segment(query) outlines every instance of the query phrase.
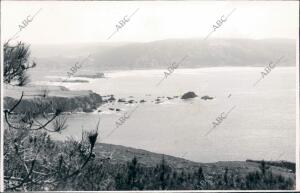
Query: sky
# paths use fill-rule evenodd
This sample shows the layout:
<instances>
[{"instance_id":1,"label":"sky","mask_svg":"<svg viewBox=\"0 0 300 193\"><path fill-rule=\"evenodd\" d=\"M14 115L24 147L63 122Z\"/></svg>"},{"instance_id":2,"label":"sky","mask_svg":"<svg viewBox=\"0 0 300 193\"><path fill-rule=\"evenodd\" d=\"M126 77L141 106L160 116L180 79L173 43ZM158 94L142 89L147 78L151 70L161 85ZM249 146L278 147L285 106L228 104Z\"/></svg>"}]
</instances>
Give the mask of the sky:
<instances>
[{"instance_id":1,"label":"sky","mask_svg":"<svg viewBox=\"0 0 300 193\"><path fill-rule=\"evenodd\" d=\"M297 1L290 2L282 1L271 2L269 1L262 2L256 1L209 1L151 1L137 2L133 1L127 2L102 2L96 1L82 2L78 1L74 2L66 1L3 1L1 8L1 21L2 25L1 30L2 41L6 41L18 33L17 37L14 41L21 40L33 44L61 44L107 42L148 42L165 39L186 38L205 38L209 33L211 38L249 38L254 39L277 38L285 38L296 39L298 34L298 28L299 18ZM225 17L232 11L234 12L212 33L213 27L222 16ZM126 24L119 28L118 32L116 25L125 17L135 13ZM25 26L21 23L27 18L31 19L36 12L36 16Z\"/></svg>"}]
</instances>

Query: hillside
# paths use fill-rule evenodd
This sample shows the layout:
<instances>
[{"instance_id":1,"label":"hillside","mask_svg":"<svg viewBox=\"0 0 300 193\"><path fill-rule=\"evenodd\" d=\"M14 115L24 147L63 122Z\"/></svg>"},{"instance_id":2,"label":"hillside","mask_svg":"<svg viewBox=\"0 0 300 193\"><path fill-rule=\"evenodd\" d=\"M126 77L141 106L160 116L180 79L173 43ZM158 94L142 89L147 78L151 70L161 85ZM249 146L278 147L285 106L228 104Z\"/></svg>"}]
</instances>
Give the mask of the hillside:
<instances>
[{"instance_id":1,"label":"hillside","mask_svg":"<svg viewBox=\"0 0 300 193\"><path fill-rule=\"evenodd\" d=\"M264 66L269 62L283 56L286 58L286 62L279 64L279 66L295 66L296 41L288 39L264 39L260 40L244 39L215 39L211 38L207 40L195 39L175 39L163 40L145 43L102 43L66 45L32 45L32 55L38 65L34 71L48 71L48 73L54 72L65 72L75 63L81 61L91 53L91 60L80 70L87 71L94 71L130 69L146 69L167 68L173 62L179 61L186 55L190 56L179 68L219 67L222 66Z\"/></svg>"},{"instance_id":2,"label":"hillside","mask_svg":"<svg viewBox=\"0 0 300 193\"><path fill-rule=\"evenodd\" d=\"M271 190L283 190L295 188L295 174L284 168L261 164L253 162L233 161L229 162L201 163L192 162L187 160L170 156L158 154L142 150L117 145L105 144L97 144L95 151L95 160L88 164L86 170L74 180L61 186L59 190L98 190L96 191L105 190L196 190L260 190L264 189Z\"/></svg>"},{"instance_id":3,"label":"hillside","mask_svg":"<svg viewBox=\"0 0 300 193\"><path fill-rule=\"evenodd\" d=\"M172 156L155 153L149 151L118 145L98 143L95 147L96 157L99 159L110 157L110 164L125 164L131 161L135 156L139 162L139 163L147 167L154 167L159 164L160 164L163 157L166 161L170 167L178 171L194 171L201 167L206 172L210 175L223 174L225 167L241 175L245 175L249 172L258 171L260 165L258 162L248 161L225 161L213 163L201 163L190 161L185 159ZM280 174L286 177L294 178L295 174L290 170L286 168L282 167L276 167L270 165L271 170L276 174Z\"/></svg>"}]
</instances>

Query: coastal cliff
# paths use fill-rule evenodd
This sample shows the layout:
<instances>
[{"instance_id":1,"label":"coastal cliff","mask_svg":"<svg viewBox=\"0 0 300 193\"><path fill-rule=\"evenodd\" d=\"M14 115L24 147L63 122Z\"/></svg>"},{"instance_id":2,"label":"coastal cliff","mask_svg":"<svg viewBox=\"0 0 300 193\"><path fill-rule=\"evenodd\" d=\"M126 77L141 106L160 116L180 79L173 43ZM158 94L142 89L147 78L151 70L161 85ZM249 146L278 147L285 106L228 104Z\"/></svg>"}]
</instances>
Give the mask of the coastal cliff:
<instances>
[{"instance_id":1,"label":"coastal cliff","mask_svg":"<svg viewBox=\"0 0 300 193\"><path fill-rule=\"evenodd\" d=\"M63 87L51 87L47 88L47 96L42 96L43 92L37 87L28 87L26 88L22 88L22 90L18 88L14 88L6 90L4 97L4 109L9 109L15 105L18 101L23 92L24 96L20 104L14 109L14 113L26 112L35 112L39 108L45 107L45 113L54 113L57 108L63 112L91 112L97 109L101 105L103 101L101 96L91 91L71 91Z\"/></svg>"}]
</instances>

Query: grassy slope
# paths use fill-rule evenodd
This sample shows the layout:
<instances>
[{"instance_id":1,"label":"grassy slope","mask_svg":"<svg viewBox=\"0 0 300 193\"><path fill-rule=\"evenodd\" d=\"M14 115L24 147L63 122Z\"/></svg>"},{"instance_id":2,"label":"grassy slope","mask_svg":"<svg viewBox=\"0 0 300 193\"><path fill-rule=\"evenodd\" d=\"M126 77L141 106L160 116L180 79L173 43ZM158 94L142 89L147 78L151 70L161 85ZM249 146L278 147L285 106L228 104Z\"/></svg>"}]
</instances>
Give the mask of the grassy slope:
<instances>
[{"instance_id":1,"label":"grassy slope","mask_svg":"<svg viewBox=\"0 0 300 193\"><path fill-rule=\"evenodd\" d=\"M183 170L188 170L195 171L201 166L204 172L210 176L213 176L224 173L226 167L230 170L232 170L241 175L245 175L249 172L255 171L259 171L260 163L241 161L225 161L213 163L200 163L191 161L181 158L165 155L164 156L169 166L179 171L185 169ZM113 152L111 160L111 163L125 163L132 160L135 155L139 162L145 166L154 166L160 163L163 155L139 149L136 149L119 145L105 144L102 143L95 146L96 157L100 158L109 157L112 151ZM295 174L285 168L281 167L270 166L270 168L274 174L281 174L286 177L295 178Z\"/></svg>"}]
</instances>

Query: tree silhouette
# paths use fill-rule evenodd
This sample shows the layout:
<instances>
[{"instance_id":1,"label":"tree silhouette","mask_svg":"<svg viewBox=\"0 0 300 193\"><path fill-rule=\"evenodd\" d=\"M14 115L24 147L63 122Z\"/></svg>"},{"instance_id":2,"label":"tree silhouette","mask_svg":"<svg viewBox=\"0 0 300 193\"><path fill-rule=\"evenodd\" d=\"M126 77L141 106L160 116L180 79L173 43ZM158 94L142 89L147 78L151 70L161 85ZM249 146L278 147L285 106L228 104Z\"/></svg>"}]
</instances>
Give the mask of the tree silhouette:
<instances>
[{"instance_id":1,"label":"tree silhouette","mask_svg":"<svg viewBox=\"0 0 300 193\"><path fill-rule=\"evenodd\" d=\"M137 179L138 165L138 161L136 157L134 155L134 158L132 160L128 165L127 182L128 185L131 190L137 187Z\"/></svg>"},{"instance_id":2,"label":"tree silhouette","mask_svg":"<svg viewBox=\"0 0 300 193\"><path fill-rule=\"evenodd\" d=\"M29 62L30 52L30 47L24 43L20 42L13 46L11 46L8 40L3 46L4 63L3 65L4 73L3 75L4 79L4 83L11 84L13 83L15 85L22 86L26 85L29 81L29 77L26 73L27 70L36 66L36 62Z\"/></svg>"},{"instance_id":3,"label":"tree silhouette","mask_svg":"<svg viewBox=\"0 0 300 193\"><path fill-rule=\"evenodd\" d=\"M159 170L160 174L159 175L160 187L163 191L164 190L166 189L167 181L168 180L167 177L168 170L164 155L163 156L162 160L159 166Z\"/></svg>"}]
</instances>

